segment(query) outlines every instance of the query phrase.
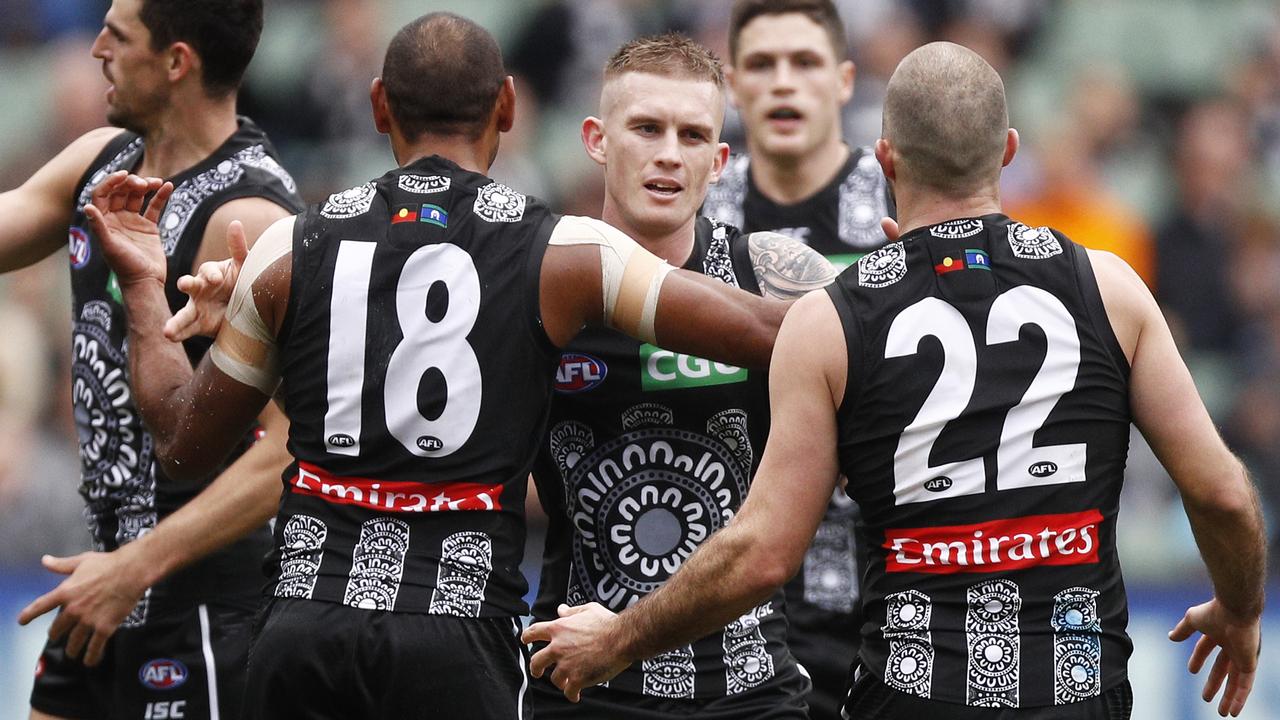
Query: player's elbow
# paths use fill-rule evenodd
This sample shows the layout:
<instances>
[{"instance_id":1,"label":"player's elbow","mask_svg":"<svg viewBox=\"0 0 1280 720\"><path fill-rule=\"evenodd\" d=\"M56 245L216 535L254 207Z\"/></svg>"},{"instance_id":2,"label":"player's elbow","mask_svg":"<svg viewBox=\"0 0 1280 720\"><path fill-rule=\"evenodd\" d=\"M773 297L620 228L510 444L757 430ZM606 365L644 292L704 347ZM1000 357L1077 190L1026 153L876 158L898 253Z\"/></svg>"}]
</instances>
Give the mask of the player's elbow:
<instances>
[{"instance_id":1,"label":"player's elbow","mask_svg":"<svg viewBox=\"0 0 1280 720\"><path fill-rule=\"evenodd\" d=\"M1239 460L1232 457L1223 475L1223 480L1206 486L1204 492L1184 495L1184 501L1189 511L1210 517L1216 522L1237 524L1252 522L1260 513L1256 492L1245 468Z\"/></svg>"},{"instance_id":2,"label":"player's elbow","mask_svg":"<svg viewBox=\"0 0 1280 720\"><path fill-rule=\"evenodd\" d=\"M740 565L747 569L745 582L748 586L752 595L763 598L771 594L795 575L799 568L799 562L788 557L773 544L748 538L739 549Z\"/></svg>"},{"instance_id":3,"label":"player's elbow","mask_svg":"<svg viewBox=\"0 0 1280 720\"><path fill-rule=\"evenodd\" d=\"M157 441L156 450L157 459L165 478L175 484L188 486L201 484L212 472L216 463L211 462L198 452L198 448L185 447L175 441Z\"/></svg>"}]
</instances>

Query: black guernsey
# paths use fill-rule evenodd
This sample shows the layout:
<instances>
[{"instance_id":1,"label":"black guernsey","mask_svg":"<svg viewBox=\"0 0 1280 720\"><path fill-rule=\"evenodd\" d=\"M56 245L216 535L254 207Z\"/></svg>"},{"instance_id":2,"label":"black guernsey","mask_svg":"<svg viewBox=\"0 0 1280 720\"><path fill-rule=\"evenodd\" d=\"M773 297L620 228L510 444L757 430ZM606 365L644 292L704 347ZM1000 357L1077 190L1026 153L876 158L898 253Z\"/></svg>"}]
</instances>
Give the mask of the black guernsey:
<instances>
[{"instance_id":1,"label":"black guernsey","mask_svg":"<svg viewBox=\"0 0 1280 720\"><path fill-rule=\"evenodd\" d=\"M523 615L526 583L519 570L525 534L523 510L527 476L544 426L557 352L540 325L538 279L548 239L558 219L541 202L433 155L331 197L324 204L307 209L295 225L289 307L280 336L282 390L291 423L289 448L297 461L285 477L286 489L276 524L276 596L319 600L361 608L470 617Z\"/></svg>"},{"instance_id":2,"label":"black guernsey","mask_svg":"<svg viewBox=\"0 0 1280 720\"><path fill-rule=\"evenodd\" d=\"M1126 634L1127 607L1115 546L1115 524L1129 437L1128 365L1106 315L1086 250L1053 230L1024 226L1000 214L924 227L862 259L827 289L842 322L849 358L848 386L838 414L840 467L849 479L848 493L861 506L870 561L864 588L863 662L890 687L925 698L980 707L1031 707L1067 704L1093 698L1124 681L1131 644Z\"/></svg>"},{"instance_id":3,"label":"black guernsey","mask_svg":"<svg viewBox=\"0 0 1280 720\"><path fill-rule=\"evenodd\" d=\"M165 477L154 456L154 445L134 404L128 376L126 315L116 277L108 265L83 211L95 186L112 171L137 169L146 151L142 137L123 131L106 145L78 183L74 214L68 233L74 315L72 373L74 415L79 435L82 476L80 491L86 502L86 517L96 550L109 551L134 540L199 492L206 482L179 484ZM293 180L277 161L274 148L253 121L240 117L237 131L207 159L169 179L176 187L159 220L160 236L168 259L166 293L172 312L184 306L187 297L176 288L177 277L192 272L210 216L223 204L243 197L263 197L294 213L303 208ZM164 608L222 599L253 602L262 590L261 560L269 547L269 534L265 528L179 572L150 588L124 623L127 628L143 625L148 615L165 612ZM193 363L198 362L211 344L208 338L194 338L183 344ZM232 461L247 446L247 440L232 457Z\"/></svg>"},{"instance_id":4,"label":"black guernsey","mask_svg":"<svg viewBox=\"0 0 1280 720\"><path fill-rule=\"evenodd\" d=\"M744 233L766 230L785 233L811 246L840 269L887 242L879 221L895 211L887 181L870 147L851 148L847 162L829 184L809 198L792 205L777 204L759 192L751 178L749 156L732 157L718 183L711 186L702 213L731 224L739 223ZM862 556L855 534L858 507L839 490L834 494L798 574L786 586L789 635L797 658L810 670L817 693L810 699L815 717L838 717L848 666L852 661L861 624L859 590ZM832 635L841 638L839 646L831 641Z\"/></svg>"},{"instance_id":5,"label":"black guernsey","mask_svg":"<svg viewBox=\"0 0 1280 720\"><path fill-rule=\"evenodd\" d=\"M719 181L710 186L701 214L740 228L745 233L767 230L782 233L808 245L841 268L853 262L863 254L879 248L886 242L879 220L894 213L894 206L887 183L871 148L851 148L847 161L830 183L808 198L791 205L777 204L760 193L751 176L749 156L741 155L730 158Z\"/></svg>"},{"instance_id":6,"label":"black guernsey","mask_svg":"<svg viewBox=\"0 0 1280 720\"><path fill-rule=\"evenodd\" d=\"M534 475L549 522L541 584L533 615L539 620L556 619L558 605L599 602L617 613L662 585L703 541L726 524L744 500L768 433L767 372L735 367L661 349L607 329L591 329L578 336L560 355L548 434L540 449ZM720 631L682 648L634 664L608 683L611 690L664 698L711 698L739 694L798 672L786 646L781 592ZM683 267L759 295L745 234L707 218L697 219L693 251Z\"/></svg>"}]
</instances>

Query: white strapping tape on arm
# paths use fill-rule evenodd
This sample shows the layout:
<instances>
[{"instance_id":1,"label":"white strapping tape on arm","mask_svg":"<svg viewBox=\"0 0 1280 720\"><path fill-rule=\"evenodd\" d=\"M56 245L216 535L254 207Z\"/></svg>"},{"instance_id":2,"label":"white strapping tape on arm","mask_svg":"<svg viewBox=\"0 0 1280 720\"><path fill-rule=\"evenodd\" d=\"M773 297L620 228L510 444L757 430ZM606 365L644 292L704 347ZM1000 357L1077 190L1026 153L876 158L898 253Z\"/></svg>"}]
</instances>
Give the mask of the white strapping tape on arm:
<instances>
[{"instance_id":1,"label":"white strapping tape on arm","mask_svg":"<svg viewBox=\"0 0 1280 720\"><path fill-rule=\"evenodd\" d=\"M624 233L604 222L590 218L575 216L564 216L557 224L549 240L550 245L594 245L600 248L602 286L603 316L606 324L651 343L656 343L655 320L658 301L664 279L674 268L646 250Z\"/></svg>"},{"instance_id":2,"label":"white strapping tape on arm","mask_svg":"<svg viewBox=\"0 0 1280 720\"><path fill-rule=\"evenodd\" d=\"M281 221L264 232L251 249L242 268L227 308L225 323L210 351L211 361L225 374L268 395L272 395L279 383L278 351L276 338L261 317L253 298L253 284L271 265L292 251L292 222L287 227Z\"/></svg>"}]
</instances>

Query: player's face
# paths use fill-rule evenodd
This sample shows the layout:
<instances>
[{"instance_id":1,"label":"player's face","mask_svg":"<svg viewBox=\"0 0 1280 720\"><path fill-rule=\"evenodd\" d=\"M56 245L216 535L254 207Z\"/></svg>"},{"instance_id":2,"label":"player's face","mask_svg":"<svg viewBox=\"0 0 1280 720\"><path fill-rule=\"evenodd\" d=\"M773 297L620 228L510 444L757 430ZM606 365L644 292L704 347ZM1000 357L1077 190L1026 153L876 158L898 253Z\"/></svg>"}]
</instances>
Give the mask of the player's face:
<instances>
[{"instance_id":1,"label":"player's face","mask_svg":"<svg viewBox=\"0 0 1280 720\"><path fill-rule=\"evenodd\" d=\"M828 35L819 24L800 13L758 16L745 25L739 34L737 54L731 74L731 86L753 149L771 156L803 158L823 150L840 139L840 110L853 94L853 63L837 60Z\"/></svg>"},{"instance_id":2,"label":"player's face","mask_svg":"<svg viewBox=\"0 0 1280 720\"><path fill-rule=\"evenodd\" d=\"M604 95L603 140L607 199L619 210L635 232L652 236L675 231L694 217L705 198L710 181L717 179L727 156L727 146L718 142L724 111L723 94L713 82L660 76L632 71L612 80Z\"/></svg>"},{"instance_id":3,"label":"player's face","mask_svg":"<svg viewBox=\"0 0 1280 720\"><path fill-rule=\"evenodd\" d=\"M145 132L151 120L168 102L166 53L151 50L151 34L138 16L142 0L114 0L104 19L104 24L92 47L93 56L103 61L103 74L111 84L106 93L108 106L107 119L114 125L138 132Z\"/></svg>"}]
</instances>

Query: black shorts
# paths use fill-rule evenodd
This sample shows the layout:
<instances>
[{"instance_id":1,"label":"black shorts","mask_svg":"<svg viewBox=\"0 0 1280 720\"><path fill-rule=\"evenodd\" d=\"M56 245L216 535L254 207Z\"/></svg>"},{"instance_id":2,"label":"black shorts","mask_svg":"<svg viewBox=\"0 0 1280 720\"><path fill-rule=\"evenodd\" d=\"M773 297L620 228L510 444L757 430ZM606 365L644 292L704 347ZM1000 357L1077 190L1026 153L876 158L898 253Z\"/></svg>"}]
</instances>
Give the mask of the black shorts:
<instances>
[{"instance_id":1,"label":"black shorts","mask_svg":"<svg viewBox=\"0 0 1280 720\"><path fill-rule=\"evenodd\" d=\"M813 688L808 697L810 720L841 720L840 710L845 701L851 680L851 668L859 646L858 642L835 633L804 630L790 625L787 637L789 649L811 680Z\"/></svg>"},{"instance_id":2,"label":"black shorts","mask_svg":"<svg viewBox=\"0 0 1280 720\"><path fill-rule=\"evenodd\" d=\"M250 652L246 698L246 717L266 720L376 719L447 718L451 720L513 720L532 717L528 695L527 653L519 640L520 624L513 618L471 618L359 609L340 604L300 599L273 599L262 618Z\"/></svg>"},{"instance_id":3,"label":"black shorts","mask_svg":"<svg viewBox=\"0 0 1280 720\"><path fill-rule=\"evenodd\" d=\"M171 718L189 720L237 720L240 716L246 661L254 613L243 608L229 608L203 604L184 611L151 616L143 627L118 629L107 644L103 661L95 667L87 667L79 660L66 657L63 641L47 643L38 662L30 702L33 709L49 715L78 719L167 720Z\"/></svg>"},{"instance_id":4,"label":"black shorts","mask_svg":"<svg viewBox=\"0 0 1280 720\"><path fill-rule=\"evenodd\" d=\"M807 720L809 716L805 699L811 684L801 674L795 673L792 677L769 683L740 694L704 699L672 699L647 696L600 687L586 688L577 703L572 703L548 680L548 675L532 680L531 690L536 720L581 720L585 718L616 720L663 720L679 717L697 718L701 720Z\"/></svg>"},{"instance_id":5,"label":"black shorts","mask_svg":"<svg viewBox=\"0 0 1280 720\"><path fill-rule=\"evenodd\" d=\"M873 674L863 671L852 685L845 711L847 718L875 718L879 720L922 720L926 718L946 718L950 720L1128 720L1131 714L1133 701L1131 686L1127 680L1092 699L1064 705L1013 709L997 709L973 707L922 698L890 688Z\"/></svg>"}]
</instances>

